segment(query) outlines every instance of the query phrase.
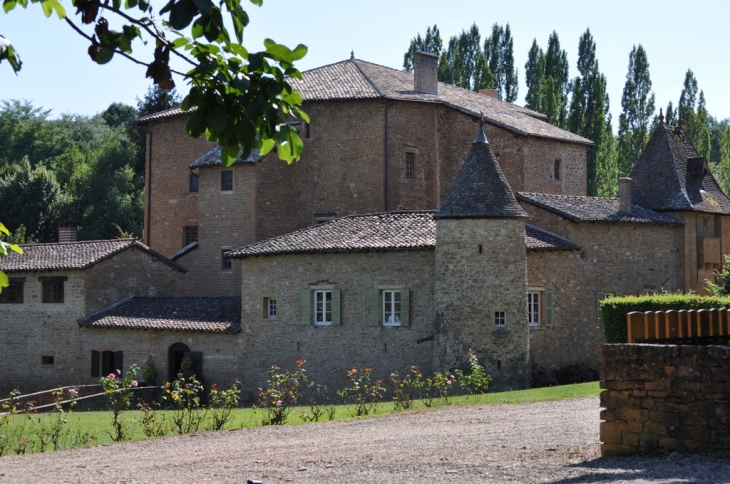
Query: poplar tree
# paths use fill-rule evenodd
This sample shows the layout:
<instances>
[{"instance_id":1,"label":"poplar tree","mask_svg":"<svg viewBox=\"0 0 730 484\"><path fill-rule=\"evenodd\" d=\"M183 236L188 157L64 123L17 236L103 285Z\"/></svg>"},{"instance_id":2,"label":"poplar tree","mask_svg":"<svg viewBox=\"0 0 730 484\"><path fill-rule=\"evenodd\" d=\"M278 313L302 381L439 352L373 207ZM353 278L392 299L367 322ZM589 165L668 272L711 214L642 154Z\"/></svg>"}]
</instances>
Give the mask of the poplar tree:
<instances>
[{"instance_id":1,"label":"poplar tree","mask_svg":"<svg viewBox=\"0 0 730 484\"><path fill-rule=\"evenodd\" d=\"M526 107L544 113L548 118L548 122L559 127L567 127L568 109L568 98L572 87L569 77L569 69L566 50L560 50L560 42L557 34L554 30L548 40L548 47L545 52L538 45L535 39L528 54L528 60L525 66L526 80L528 91L526 95Z\"/></svg>"},{"instance_id":2,"label":"poplar tree","mask_svg":"<svg viewBox=\"0 0 730 484\"><path fill-rule=\"evenodd\" d=\"M619 118L618 148L618 171L620 176L627 176L633 167L638 157L648 141L649 133L649 125L655 109L655 96L651 89L652 85L649 70L649 64L645 50L639 45L633 47L629 57L629 64L621 102L622 112Z\"/></svg>"},{"instance_id":3,"label":"poplar tree","mask_svg":"<svg viewBox=\"0 0 730 484\"><path fill-rule=\"evenodd\" d=\"M672 102L670 101L666 109L665 119L665 123L676 127L678 121L677 114L676 110L675 110Z\"/></svg>"},{"instance_id":4,"label":"poplar tree","mask_svg":"<svg viewBox=\"0 0 730 484\"><path fill-rule=\"evenodd\" d=\"M532 45L528 53L528 60L525 66L525 71L527 90L525 101L527 108L537 111L541 111L541 101L542 81L544 76L545 66L544 52L538 45L536 39L533 39Z\"/></svg>"},{"instance_id":5,"label":"poplar tree","mask_svg":"<svg viewBox=\"0 0 730 484\"><path fill-rule=\"evenodd\" d=\"M679 117L683 123L683 128L701 155L709 159L711 149L710 144L710 131L708 125L709 117L703 92L700 90L698 96L698 83L692 71L688 69L685 78L679 101L678 108Z\"/></svg>"}]
</instances>

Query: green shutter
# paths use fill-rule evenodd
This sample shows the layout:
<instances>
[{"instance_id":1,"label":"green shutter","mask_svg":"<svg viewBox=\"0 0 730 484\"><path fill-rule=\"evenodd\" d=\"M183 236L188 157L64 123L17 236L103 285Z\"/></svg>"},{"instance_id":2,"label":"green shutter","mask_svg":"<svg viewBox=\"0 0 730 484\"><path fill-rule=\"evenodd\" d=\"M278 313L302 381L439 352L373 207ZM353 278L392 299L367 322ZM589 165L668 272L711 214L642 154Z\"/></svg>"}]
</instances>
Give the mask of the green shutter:
<instances>
[{"instance_id":1,"label":"green shutter","mask_svg":"<svg viewBox=\"0 0 730 484\"><path fill-rule=\"evenodd\" d=\"M602 301L606 296L605 294L601 292L597 292L596 295L596 300L597 320L599 324L603 323L602 315L600 307L601 300Z\"/></svg>"},{"instance_id":2,"label":"green shutter","mask_svg":"<svg viewBox=\"0 0 730 484\"><path fill-rule=\"evenodd\" d=\"M553 322L553 291L549 290L544 291L545 295L545 326L552 326Z\"/></svg>"},{"instance_id":3,"label":"green shutter","mask_svg":"<svg viewBox=\"0 0 730 484\"><path fill-rule=\"evenodd\" d=\"M410 308L410 290L406 288L401 290L401 326L410 326L410 316L409 312Z\"/></svg>"},{"instance_id":4,"label":"green shutter","mask_svg":"<svg viewBox=\"0 0 730 484\"><path fill-rule=\"evenodd\" d=\"M367 294L367 326L378 326L379 322L380 306L378 297L379 293L378 289L368 289Z\"/></svg>"},{"instance_id":5,"label":"green shutter","mask_svg":"<svg viewBox=\"0 0 730 484\"><path fill-rule=\"evenodd\" d=\"M332 325L341 325L341 304L340 289L331 289L332 299Z\"/></svg>"},{"instance_id":6,"label":"green shutter","mask_svg":"<svg viewBox=\"0 0 730 484\"><path fill-rule=\"evenodd\" d=\"M311 325L311 292L308 288L300 291L300 325Z\"/></svg>"}]
</instances>

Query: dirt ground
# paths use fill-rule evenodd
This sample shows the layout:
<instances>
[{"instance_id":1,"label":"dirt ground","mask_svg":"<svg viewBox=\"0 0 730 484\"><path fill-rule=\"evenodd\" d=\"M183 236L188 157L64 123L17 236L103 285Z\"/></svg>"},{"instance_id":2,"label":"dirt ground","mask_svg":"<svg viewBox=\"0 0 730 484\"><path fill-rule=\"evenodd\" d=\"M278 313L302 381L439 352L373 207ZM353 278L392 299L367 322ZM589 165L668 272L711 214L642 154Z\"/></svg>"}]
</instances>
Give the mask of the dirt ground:
<instances>
[{"instance_id":1,"label":"dirt ground","mask_svg":"<svg viewBox=\"0 0 730 484\"><path fill-rule=\"evenodd\" d=\"M391 416L349 421L207 433L52 453L0 457L0 483L42 482L65 483L197 483L201 482L242 483L253 480L269 483L422 483L439 482L472 483L532 482L549 483L605 482L730 483L730 454L678 454L624 458L601 458L599 448L599 403L596 397L555 402L464 407L443 407L436 410L395 414Z\"/></svg>"}]
</instances>

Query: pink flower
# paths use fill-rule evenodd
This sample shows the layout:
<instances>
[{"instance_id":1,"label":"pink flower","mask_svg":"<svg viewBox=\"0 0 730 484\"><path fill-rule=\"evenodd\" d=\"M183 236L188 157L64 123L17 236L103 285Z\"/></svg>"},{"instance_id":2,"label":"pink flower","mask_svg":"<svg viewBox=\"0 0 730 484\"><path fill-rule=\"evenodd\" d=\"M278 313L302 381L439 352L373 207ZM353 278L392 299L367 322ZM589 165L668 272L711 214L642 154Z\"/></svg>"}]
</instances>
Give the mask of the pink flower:
<instances>
[{"instance_id":1,"label":"pink flower","mask_svg":"<svg viewBox=\"0 0 730 484\"><path fill-rule=\"evenodd\" d=\"M113 380L117 377L113 374L115 373L110 373L108 377L108 379Z\"/></svg>"},{"instance_id":2,"label":"pink flower","mask_svg":"<svg viewBox=\"0 0 730 484\"><path fill-rule=\"evenodd\" d=\"M277 400L276 404L280 406L283 403L282 400Z\"/></svg>"},{"instance_id":3,"label":"pink flower","mask_svg":"<svg viewBox=\"0 0 730 484\"><path fill-rule=\"evenodd\" d=\"M453 383L449 380L445 383L447 383L447 385L451 385Z\"/></svg>"},{"instance_id":4,"label":"pink flower","mask_svg":"<svg viewBox=\"0 0 730 484\"><path fill-rule=\"evenodd\" d=\"M138 381L132 381L132 386L137 387L138 385Z\"/></svg>"},{"instance_id":5,"label":"pink flower","mask_svg":"<svg viewBox=\"0 0 730 484\"><path fill-rule=\"evenodd\" d=\"M68 390L69 394L76 394L77 392L77 390L73 388L72 388Z\"/></svg>"}]
</instances>

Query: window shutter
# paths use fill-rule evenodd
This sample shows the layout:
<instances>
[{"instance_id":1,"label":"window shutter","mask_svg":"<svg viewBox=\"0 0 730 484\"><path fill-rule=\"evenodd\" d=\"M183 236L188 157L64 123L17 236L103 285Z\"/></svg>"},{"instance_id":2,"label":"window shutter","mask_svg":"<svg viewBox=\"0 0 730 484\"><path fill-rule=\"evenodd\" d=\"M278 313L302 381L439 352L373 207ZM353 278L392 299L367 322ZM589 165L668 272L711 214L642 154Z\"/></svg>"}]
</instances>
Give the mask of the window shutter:
<instances>
[{"instance_id":1,"label":"window shutter","mask_svg":"<svg viewBox=\"0 0 730 484\"><path fill-rule=\"evenodd\" d=\"M118 351L114 353L114 369L120 371L122 375L124 375L123 360L123 351Z\"/></svg>"},{"instance_id":2,"label":"window shutter","mask_svg":"<svg viewBox=\"0 0 730 484\"><path fill-rule=\"evenodd\" d=\"M599 324L603 324L603 320L601 311L600 307L600 303L606 296L605 294L601 292L597 292L596 295L596 300L597 320Z\"/></svg>"},{"instance_id":3,"label":"window shutter","mask_svg":"<svg viewBox=\"0 0 730 484\"><path fill-rule=\"evenodd\" d=\"M100 355L99 351L93 350L91 352L91 377L100 377Z\"/></svg>"},{"instance_id":4,"label":"window shutter","mask_svg":"<svg viewBox=\"0 0 730 484\"><path fill-rule=\"evenodd\" d=\"M380 305L379 296L378 298L379 293L378 289L368 289L367 294L367 326L379 326Z\"/></svg>"},{"instance_id":5,"label":"window shutter","mask_svg":"<svg viewBox=\"0 0 730 484\"><path fill-rule=\"evenodd\" d=\"M410 297L410 290L406 288L401 290L401 326L410 326Z\"/></svg>"},{"instance_id":6,"label":"window shutter","mask_svg":"<svg viewBox=\"0 0 730 484\"><path fill-rule=\"evenodd\" d=\"M341 304L340 289L331 289L332 299L332 325L341 325Z\"/></svg>"},{"instance_id":7,"label":"window shutter","mask_svg":"<svg viewBox=\"0 0 730 484\"><path fill-rule=\"evenodd\" d=\"M551 290L544 291L545 297L545 326L552 326L553 322L553 291Z\"/></svg>"},{"instance_id":8,"label":"window shutter","mask_svg":"<svg viewBox=\"0 0 730 484\"><path fill-rule=\"evenodd\" d=\"M304 289L300 291L300 325L311 325L311 291L308 289Z\"/></svg>"}]
</instances>

